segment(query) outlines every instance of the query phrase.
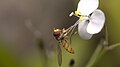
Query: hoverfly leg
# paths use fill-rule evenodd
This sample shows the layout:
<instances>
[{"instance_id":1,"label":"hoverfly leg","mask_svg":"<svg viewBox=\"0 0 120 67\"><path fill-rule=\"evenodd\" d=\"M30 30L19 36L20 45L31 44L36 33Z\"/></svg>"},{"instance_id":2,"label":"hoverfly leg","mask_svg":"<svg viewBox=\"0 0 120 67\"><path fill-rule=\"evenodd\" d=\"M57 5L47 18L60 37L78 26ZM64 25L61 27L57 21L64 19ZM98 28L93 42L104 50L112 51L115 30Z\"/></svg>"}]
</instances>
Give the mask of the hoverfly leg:
<instances>
[{"instance_id":1,"label":"hoverfly leg","mask_svg":"<svg viewBox=\"0 0 120 67\"><path fill-rule=\"evenodd\" d=\"M58 58L58 63L60 67L62 63L62 52L60 46L60 45L57 46Z\"/></svg>"}]
</instances>

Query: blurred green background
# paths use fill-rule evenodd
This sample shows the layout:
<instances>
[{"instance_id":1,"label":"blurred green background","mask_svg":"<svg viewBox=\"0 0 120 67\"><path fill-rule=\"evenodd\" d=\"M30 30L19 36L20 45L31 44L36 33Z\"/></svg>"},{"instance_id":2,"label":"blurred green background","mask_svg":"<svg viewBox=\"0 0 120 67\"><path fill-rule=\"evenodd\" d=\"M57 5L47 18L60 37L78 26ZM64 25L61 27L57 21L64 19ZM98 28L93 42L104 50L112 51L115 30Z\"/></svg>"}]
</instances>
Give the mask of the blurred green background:
<instances>
[{"instance_id":1,"label":"blurred green background","mask_svg":"<svg viewBox=\"0 0 120 67\"><path fill-rule=\"evenodd\" d=\"M56 48L57 44L52 34L53 30L53 28L67 28L76 22L77 18L75 17L68 17L71 12L76 10L77 6L78 0L0 0L0 67L59 67L57 61L57 55ZM71 59L74 59L75 62L74 67L85 67L85 66L88 62L91 56L100 40L101 35L102 31L101 33L94 35L92 39L88 40L82 40L77 33L72 38L72 42L71 46L72 46L75 52L75 54L71 54L61 47L62 49L63 59L62 66L60 67L70 67L69 64ZM99 8L105 13L106 19L106 23L108 28L109 40L109 45L115 44L120 42L120 19L119 21L120 13L120 7L119 9L120 4L120 0L100 0L100 4ZM95 67L120 67L120 47L117 47L117 48L113 50L106 53L94 66Z\"/></svg>"}]
</instances>

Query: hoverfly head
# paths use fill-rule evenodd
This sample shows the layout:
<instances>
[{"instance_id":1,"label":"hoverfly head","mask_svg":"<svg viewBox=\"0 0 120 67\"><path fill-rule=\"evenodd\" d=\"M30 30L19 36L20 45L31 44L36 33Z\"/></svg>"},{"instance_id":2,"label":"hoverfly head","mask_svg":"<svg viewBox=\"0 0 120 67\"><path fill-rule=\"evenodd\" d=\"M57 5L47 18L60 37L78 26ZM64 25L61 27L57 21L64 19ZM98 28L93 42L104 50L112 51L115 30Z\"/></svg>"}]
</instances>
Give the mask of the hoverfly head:
<instances>
[{"instance_id":1,"label":"hoverfly head","mask_svg":"<svg viewBox=\"0 0 120 67\"><path fill-rule=\"evenodd\" d=\"M57 39L58 39L62 32L60 29L56 29L54 28L53 32L53 36Z\"/></svg>"}]
</instances>

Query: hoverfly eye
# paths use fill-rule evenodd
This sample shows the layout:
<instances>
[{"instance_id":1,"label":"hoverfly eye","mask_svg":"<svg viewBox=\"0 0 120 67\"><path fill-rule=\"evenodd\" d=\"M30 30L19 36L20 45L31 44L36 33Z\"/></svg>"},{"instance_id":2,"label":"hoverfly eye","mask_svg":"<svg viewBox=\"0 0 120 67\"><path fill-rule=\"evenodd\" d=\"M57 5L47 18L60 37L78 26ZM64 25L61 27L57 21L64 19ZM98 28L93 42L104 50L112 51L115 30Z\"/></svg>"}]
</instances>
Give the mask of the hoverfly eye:
<instances>
[{"instance_id":1,"label":"hoverfly eye","mask_svg":"<svg viewBox=\"0 0 120 67\"><path fill-rule=\"evenodd\" d=\"M53 35L54 37L58 38L60 36L60 32L54 32Z\"/></svg>"}]
</instances>

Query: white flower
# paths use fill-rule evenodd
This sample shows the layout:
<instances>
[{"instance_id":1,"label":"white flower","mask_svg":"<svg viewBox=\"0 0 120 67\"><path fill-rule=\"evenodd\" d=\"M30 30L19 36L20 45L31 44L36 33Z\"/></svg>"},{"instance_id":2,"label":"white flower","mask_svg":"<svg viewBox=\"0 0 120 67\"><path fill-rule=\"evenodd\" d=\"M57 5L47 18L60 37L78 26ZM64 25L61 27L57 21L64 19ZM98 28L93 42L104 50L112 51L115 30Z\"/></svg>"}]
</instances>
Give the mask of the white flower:
<instances>
[{"instance_id":1,"label":"white flower","mask_svg":"<svg viewBox=\"0 0 120 67\"><path fill-rule=\"evenodd\" d=\"M90 39L91 38L93 34L95 34L99 33L102 29L104 25L105 21L105 16L103 12L101 10L97 9L99 4L99 1L97 0L80 0L79 4L78 2L77 12L76 10L74 14L73 11L70 15L70 16L74 15L80 18L79 19L77 22L78 22L78 32L81 38L86 39Z\"/></svg>"},{"instance_id":2,"label":"white flower","mask_svg":"<svg viewBox=\"0 0 120 67\"><path fill-rule=\"evenodd\" d=\"M98 10L95 10L89 18L87 21L86 19L80 20L80 19L76 22L80 22L78 24L78 32L81 38L86 39L90 39L91 38L93 34L95 34L99 33L102 29L104 25L105 21L105 17L103 12L101 10L97 9Z\"/></svg>"}]
</instances>

